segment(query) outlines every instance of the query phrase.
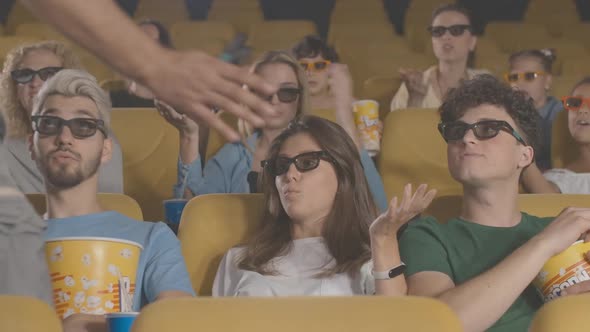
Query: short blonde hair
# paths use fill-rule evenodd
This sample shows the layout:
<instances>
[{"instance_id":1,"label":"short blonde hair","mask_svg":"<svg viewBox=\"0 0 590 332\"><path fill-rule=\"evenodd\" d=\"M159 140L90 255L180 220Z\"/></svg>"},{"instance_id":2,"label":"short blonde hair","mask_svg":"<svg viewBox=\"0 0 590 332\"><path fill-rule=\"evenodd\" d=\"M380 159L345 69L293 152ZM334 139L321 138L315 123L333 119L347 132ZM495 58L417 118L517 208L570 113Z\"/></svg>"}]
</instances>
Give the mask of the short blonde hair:
<instances>
[{"instance_id":1,"label":"short blonde hair","mask_svg":"<svg viewBox=\"0 0 590 332\"><path fill-rule=\"evenodd\" d=\"M299 95L297 109L295 117L298 117L304 114L308 114L310 109L310 95L306 75L304 70L296 59L289 53L285 51L276 51L270 51L262 55L259 60L253 64L250 70L251 72L258 73L264 65L273 64L285 64L292 68L296 75L299 87L301 91ZM247 122L242 119L238 119L238 128L243 137L249 136L253 133L255 128L248 122Z\"/></svg>"},{"instance_id":2,"label":"short blonde hair","mask_svg":"<svg viewBox=\"0 0 590 332\"><path fill-rule=\"evenodd\" d=\"M55 41L45 41L37 43L25 44L13 49L7 54L0 77L0 110L5 116L8 137L22 138L32 132L31 121L28 113L21 104L17 96L16 84L12 79L11 72L18 67L28 52L35 50L46 50L53 53L62 60L62 67L78 69L82 67L78 58L71 49L59 42Z\"/></svg>"},{"instance_id":3,"label":"short blonde hair","mask_svg":"<svg viewBox=\"0 0 590 332\"><path fill-rule=\"evenodd\" d=\"M38 93L34 98L32 115L39 115L48 97L55 95L59 95L67 97L75 97L79 96L91 99L97 107L99 115L99 119L104 121L105 128L110 134L110 113L112 109L110 98L108 94L100 87L95 77L83 70L65 69L57 73L46 82Z\"/></svg>"}]
</instances>

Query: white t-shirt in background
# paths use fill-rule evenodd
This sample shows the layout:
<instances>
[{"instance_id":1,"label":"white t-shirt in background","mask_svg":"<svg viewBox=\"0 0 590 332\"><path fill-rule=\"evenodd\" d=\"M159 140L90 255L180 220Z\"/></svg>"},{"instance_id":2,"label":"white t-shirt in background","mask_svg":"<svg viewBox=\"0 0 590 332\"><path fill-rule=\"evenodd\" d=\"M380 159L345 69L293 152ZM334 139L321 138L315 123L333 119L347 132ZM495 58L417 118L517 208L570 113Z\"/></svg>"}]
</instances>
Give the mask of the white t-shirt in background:
<instances>
[{"instance_id":1,"label":"white t-shirt in background","mask_svg":"<svg viewBox=\"0 0 590 332\"><path fill-rule=\"evenodd\" d=\"M372 265L371 261L364 264L360 272L352 279L348 273L337 274L327 278L317 278L316 275L322 271L334 265L334 261L321 237L294 240L290 251L284 256L275 258L269 262L277 270L277 275L263 275L256 272L239 269L237 264L245 248L237 247L230 249L225 255L220 264L214 283L212 291L213 296L318 296L373 295L375 291L374 280L371 274Z\"/></svg>"},{"instance_id":2,"label":"white t-shirt in background","mask_svg":"<svg viewBox=\"0 0 590 332\"><path fill-rule=\"evenodd\" d=\"M567 169L551 169L543 174L546 179L556 184L557 186L563 194L590 194L590 173L578 173L571 171Z\"/></svg>"}]
</instances>

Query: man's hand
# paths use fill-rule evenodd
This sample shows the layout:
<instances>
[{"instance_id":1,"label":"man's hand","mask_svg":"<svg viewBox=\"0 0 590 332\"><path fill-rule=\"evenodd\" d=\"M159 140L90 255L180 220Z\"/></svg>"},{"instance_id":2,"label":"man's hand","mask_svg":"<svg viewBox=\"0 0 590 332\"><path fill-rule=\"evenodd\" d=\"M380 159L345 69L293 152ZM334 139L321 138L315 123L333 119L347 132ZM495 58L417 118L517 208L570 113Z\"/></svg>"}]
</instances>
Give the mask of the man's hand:
<instances>
[{"instance_id":1,"label":"man's hand","mask_svg":"<svg viewBox=\"0 0 590 332\"><path fill-rule=\"evenodd\" d=\"M212 112L214 107L231 113L251 123L256 127L264 127L264 116L275 114L274 110L269 103L263 100L254 92L258 92L263 95L271 95L277 89L264 81L255 74L234 65L228 64L199 51L181 52L165 50L164 60L150 72L143 83L153 91L157 98L163 100L179 112L185 114L197 122L202 121L219 131L227 139L233 141L239 140L239 134ZM242 85L247 85L250 89L244 89Z\"/></svg>"}]
</instances>

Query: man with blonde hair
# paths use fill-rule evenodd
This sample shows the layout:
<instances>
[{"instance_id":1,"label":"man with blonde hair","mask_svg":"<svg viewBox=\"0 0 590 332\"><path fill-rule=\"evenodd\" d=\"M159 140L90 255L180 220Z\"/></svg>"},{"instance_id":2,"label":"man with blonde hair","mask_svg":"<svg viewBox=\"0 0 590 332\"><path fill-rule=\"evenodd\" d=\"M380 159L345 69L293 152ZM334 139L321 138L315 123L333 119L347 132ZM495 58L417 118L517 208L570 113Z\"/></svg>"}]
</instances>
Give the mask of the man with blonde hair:
<instances>
[{"instance_id":1,"label":"man with blonde hair","mask_svg":"<svg viewBox=\"0 0 590 332\"><path fill-rule=\"evenodd\" d=\"M32 133L31 118L34 97L41 88L45 81L63 69L80 69L81 65L78 58L70 48L58 41L44 41L28 44L24 44L14 48L7 54L0 77L0 109L5 116L7 123L7 137L5 145L8 152L5 157L6 163L12 177L17 187L24 193L44 192L43 177L30 157L26 138ZM113 157L101 170L99 177L99 192L123 193L123 168L122 153L117 141L113 140Z\"/></svg>"},{"instance_id":2,"label":"man with blonde hair","mask_svg":"<svg viewBox=\"0 0 590 332\"><path fill-rule=\"evenodd\" d=\"M62 70L49 80L38 93L34 103L32 117L34 132L29 141L32 156L44 177L47 194L48 227L45 236L46 240L63 237L78 237L82 236L114 238L136 242L143 246L137 272L133 309L138 311L146 304L160 299L194 295L178 241L170 229L163 223L140 222L113 211L104 211L97 200L97 171L111 157L112 145L110 137L110 105L108 97L89 73L76 70ZM85 330L91 326L105 324L103 313L105 304L101 303L98 307L89 310L89 314L75 314L65 317L64 326L66 331Z\"/></svg>"}]
</instances>

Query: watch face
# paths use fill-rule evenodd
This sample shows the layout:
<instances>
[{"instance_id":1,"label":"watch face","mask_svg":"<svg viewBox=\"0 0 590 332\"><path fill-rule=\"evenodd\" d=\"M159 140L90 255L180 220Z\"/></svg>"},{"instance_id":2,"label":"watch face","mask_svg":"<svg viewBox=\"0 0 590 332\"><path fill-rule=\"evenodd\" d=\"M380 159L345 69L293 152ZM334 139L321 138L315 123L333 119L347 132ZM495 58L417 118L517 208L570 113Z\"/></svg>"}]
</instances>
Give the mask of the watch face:
<instances>
[{"instance_id":1,"label":"watch face","mask_svg":"<svg viewBox=\"0 0 590 332\"><path fill-rule=\"evenodd\" d=\"M389 271L389 279L394 278L400 275L405 272L406 268L406 266L405 264L401 264L401 265Z\"/></svg>"}]
</instances>

